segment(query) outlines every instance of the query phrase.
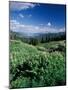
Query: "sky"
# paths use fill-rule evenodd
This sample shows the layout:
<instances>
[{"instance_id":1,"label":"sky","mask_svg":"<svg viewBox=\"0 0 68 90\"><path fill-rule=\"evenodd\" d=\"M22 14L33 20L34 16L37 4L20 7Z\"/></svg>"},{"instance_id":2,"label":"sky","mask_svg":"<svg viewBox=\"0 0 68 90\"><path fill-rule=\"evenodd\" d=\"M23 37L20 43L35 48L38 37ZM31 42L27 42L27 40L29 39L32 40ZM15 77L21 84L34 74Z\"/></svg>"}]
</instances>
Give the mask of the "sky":
<instances>
[{"instance_id":1,"label":"sky","mask_svg":"<svg viewBox=\"0 0 68 90\"><path fill-rule=\"evenodd\" d=\"M18 2L10 1L9 11L10 19L10 30L17 32L30 34L33 33L51 33L60 32L64 32L65 30L65 25L66 27L65 23L65 19L66 15L65 10L66 9L65 5L48 4L34 3L27 2L29 3L22 2Z\"/></svg>"}]
</instances>

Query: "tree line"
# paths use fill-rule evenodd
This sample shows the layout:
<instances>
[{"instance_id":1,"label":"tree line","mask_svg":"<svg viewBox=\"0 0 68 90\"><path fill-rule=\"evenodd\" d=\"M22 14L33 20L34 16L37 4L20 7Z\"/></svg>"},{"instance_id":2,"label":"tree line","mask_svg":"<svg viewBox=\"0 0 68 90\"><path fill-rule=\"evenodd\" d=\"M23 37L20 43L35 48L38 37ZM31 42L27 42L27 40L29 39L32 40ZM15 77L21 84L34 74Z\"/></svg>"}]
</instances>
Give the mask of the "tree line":
<instances>
[{"instance_id":1,"label":"tree line","mask_svg":"<svg viewBox=\"0 0 68 90\"><path fill-rule=\"evenodd\" d=\"M14 41L14 39L23 41L24 42L29 44L36 45L39 43L43 43L47 42L52 41L65 40L66 38L66 33L65 32L55 33L41 34L37 36L33 37L26 37L28 36L24 37L24 36L21 37L18 33L14 32L10 32L10 39L13 39Z\"/></svg>"}]
</instances>

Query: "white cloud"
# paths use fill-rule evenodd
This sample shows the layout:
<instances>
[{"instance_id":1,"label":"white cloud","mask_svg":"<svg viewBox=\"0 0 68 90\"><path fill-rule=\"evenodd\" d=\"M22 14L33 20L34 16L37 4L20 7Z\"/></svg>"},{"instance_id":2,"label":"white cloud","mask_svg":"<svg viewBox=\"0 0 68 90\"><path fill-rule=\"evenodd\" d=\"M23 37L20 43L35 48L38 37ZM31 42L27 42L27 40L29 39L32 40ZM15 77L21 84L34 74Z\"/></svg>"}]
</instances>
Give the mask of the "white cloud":
<instances>
[{"instance_id":1,"label":"white cloud","mask_svg":"<svg viewBox=\"0 0 68 90\"><path fill-rule=\"evenodd\" d=\"M45 24L40 24L38 25L43 26Z\"/></svg>"},{"instance_id":2,"label":"white cloud","mask_svg":"<svg viewBox=\"0 0 68 90\"><path fill-rule=\"evenodd\" d=\"M64 32L65 30L65 28L56 29L56 28L49 27L45 26L41 27L40 26L28 25L22 24L19 22L15 20L10 20L10 30L17 32L19 32L23 33L23 32L27 34L29 34L33 33L31 34L36 33L53 33Z\"/></svg>"},{"instance_id":3,"label":"white cloud","mask_svg":"<svg viewBox=\"0 0 68 90\"><path fill-rule=\"evenodd\" d=\"M28 16L29 18L33 16L31 15L30 13Z\"/></svg>"},{"instance_id":4,"label":"white cloud","mask_svg":"<svg viewBox=\"0 0 68 90\"><path fill-rule=\"evenodd\" d=\"M10 1L10 10L25 10L29 8L32 8L36 6L36 4L30 3L24 3L20 2Z\"/></svg>"},{"instance_id":5,"label":"white cloud","mask_svg":"<svg viewBox=\"0 0 68 90\"><path fill-rule=\"evenodd\" d=\"M23 14L19 14L20 17L23 18L24 18L24 15Z\"/></svg>"},{"instance_id":6,"label":"white cloud","mask_svg":"<svg viewBox=\"0 0 68 90\"><path fill-rule=\"evenodd\" d=\"M47 26L51 26L51 22L49 22L48 21Z\"/></svg>"},{"instance_id":7,"label":"white cloud","mask_svg":"<svg viewBox=\"0 0 68 90\"><path fill-rule=\"evenodd\" d=\"M22 18L26 17L24 18L29 18L33 16L30 14L24 16L24 15L20 13L19 16L20 17Z\"/></svg>"},{"instance_id":8,"label":"white cloud","mask_svg":"<svg viewBox=\"0 0 68 90\"><path fill-rule=\"evenodd\" d=\"M60 32L64 32L65 30L65 28L63 28L59 29Z\"/></svg>"}]
</instances>

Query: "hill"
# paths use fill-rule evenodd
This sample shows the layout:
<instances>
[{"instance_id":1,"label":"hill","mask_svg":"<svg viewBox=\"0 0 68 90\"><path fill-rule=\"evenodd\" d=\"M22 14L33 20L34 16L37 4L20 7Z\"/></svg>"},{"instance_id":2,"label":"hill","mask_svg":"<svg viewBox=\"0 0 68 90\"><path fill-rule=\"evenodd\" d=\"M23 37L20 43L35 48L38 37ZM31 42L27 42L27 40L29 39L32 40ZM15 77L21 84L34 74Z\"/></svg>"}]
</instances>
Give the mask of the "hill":
<instances>
[{"instance_id":1,"label":"hill","mask_svg":"<svg viewBox=\"0 0 68 90\"><path fill-rule=\"evenodd\" d=\"M46 86L64 85L65 85L65 78L66 80L65 73L65 59L64 55L60 52L56 50L54 53L53 51L51 52L47 51L45 47L42 48L45 48L44 53L43 50L39 50L38 47L39 46L35 46L27 44L18 40L11 40L10 43L10 78L11 76L10 81L10 86L11 84L10 88L15 88L30 87ZM66 53L63 51L62 51L62 52Z\"/></svg>"}]
</instances>

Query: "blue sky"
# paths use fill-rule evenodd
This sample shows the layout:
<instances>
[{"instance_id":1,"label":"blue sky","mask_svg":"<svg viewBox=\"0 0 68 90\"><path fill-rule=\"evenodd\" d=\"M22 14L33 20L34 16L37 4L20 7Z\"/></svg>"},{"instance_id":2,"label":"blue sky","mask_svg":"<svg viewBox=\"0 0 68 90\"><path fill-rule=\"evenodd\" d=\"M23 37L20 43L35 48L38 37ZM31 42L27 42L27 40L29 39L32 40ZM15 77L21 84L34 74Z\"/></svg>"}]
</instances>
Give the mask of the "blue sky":
<instances>
[{"instance_id":1,"label":"blue sky","mask_svg":"<svg viewBox=\"0 0 68 90\"><path fill-rule=\"evenodd\" d=\"M60 32L65 31L65 15L66 17L65 13L66 15L65 10L65 5L62 5L48 4L32 3L15 2L13 2L11 1L10 4L10 10L9 8L10 12L10 30L16 31L17 32L32 33L41 33L56 32Z\"/></svg>"}]
</instances>

